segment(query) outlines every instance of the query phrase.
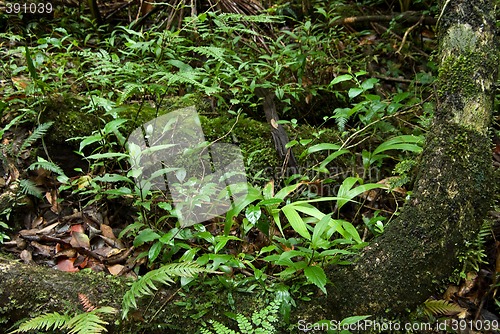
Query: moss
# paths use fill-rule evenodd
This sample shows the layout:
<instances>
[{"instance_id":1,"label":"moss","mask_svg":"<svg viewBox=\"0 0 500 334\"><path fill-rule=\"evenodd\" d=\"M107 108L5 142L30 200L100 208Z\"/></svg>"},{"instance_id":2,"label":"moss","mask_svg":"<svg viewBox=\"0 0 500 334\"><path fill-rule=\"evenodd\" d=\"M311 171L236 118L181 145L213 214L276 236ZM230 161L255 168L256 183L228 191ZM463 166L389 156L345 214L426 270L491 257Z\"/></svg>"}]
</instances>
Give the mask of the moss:
<instances>
[{"instance_id":1,"label":"moss","mask_svg":"<svg viewBox=\"0 0 500 334\"><path fill-rule=\"evenodd\" d=\"M273 143L269 127L267 124L242 116L236 123L236 119L227 115L222 115L215 118L209 118L201 115L200 119L205 136L208 141L214 141L218 139L222 142L237 144L241 149L247 170L251 175L255 174L270 167L274 168L281 165L278 159Z\"/></svg>"},{"instance_id":2,"label":"moss","mask_svg":"<svg viewBox=\"0 0 500 334\"><path fill-rule=\"evenodd\" d=\"M142 105L138 104L126 104L114 107L106 113L103 111L89 112L84 109L90 102L80 97L73 95L61 95L46 102L43 106L42 122L54 121L54 124L47 137L48 142L57 144L64 143L71 138L88 136L102 127L108 122L114 119L121 118L129 120L125 124L122 130L122 134L129 134L138 126L159 116L180 108L195 105L199 112L206 112L209 107L208 103L200 97L195 95L188 95L181 97L174 96L166 98L162 103L160 108L154 108L146 103ZM78 147L78 141L72 141L74 149Z\"/></svg>"}]
</instances>

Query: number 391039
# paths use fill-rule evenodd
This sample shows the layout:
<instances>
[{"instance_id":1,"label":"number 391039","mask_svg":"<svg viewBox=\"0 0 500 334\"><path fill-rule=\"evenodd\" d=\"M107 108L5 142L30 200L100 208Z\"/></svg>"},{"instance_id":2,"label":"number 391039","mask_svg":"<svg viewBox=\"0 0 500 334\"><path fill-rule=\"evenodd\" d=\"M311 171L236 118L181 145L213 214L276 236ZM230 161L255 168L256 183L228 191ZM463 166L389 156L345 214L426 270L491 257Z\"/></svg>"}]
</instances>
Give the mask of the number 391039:
<instances>
[{"instance_id":1,"label":"number 391039","mask_svg":"<svg viewBox=\"0 0 500 334\"><path fill-rule=\"evenodd\" d=\"M7 2L5 5L5 10L7 14L48 14L52 13L53 9L52 4L48 2L44 3L45 2L37 3L11 3Z\"/></svg>"}]
</instances>

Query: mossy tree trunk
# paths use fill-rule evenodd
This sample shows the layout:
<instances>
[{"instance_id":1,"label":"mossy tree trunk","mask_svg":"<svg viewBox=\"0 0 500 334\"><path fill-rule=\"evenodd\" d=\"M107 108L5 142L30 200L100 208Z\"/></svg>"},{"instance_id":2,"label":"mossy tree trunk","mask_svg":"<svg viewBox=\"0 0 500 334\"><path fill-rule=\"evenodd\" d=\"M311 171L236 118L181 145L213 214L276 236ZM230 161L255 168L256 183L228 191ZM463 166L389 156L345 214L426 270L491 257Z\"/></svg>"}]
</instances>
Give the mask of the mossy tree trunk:
<instances>
[{"instance_id":1,"label":"mossy tree trunk","mask_svg":"<svg viewBox=\"0 0 500 334\"><path fill-rule=\"evenodd\" d=\"M457 255L467 240L474 238L489 207L491 195L491 157L488 132L493 106L493 98L498 60L494 29L495 17L491 0L455 0L445 2L439 19L440 41L440 68L437 108L433 125L429 132L412 198L405 206L402 214L386 228L385 234L367 247L353 265L340 268L334 267L326 269L332 283L326 296L319 296L311 302L301 302L294 310L292 322L302 319L312 323L321 319L333 319L358 314L385 316L388 309L391 314L399 314L422 303L437 287L436 283L448 278L457 265ZM64 273L2 260L0 264L0 316L12 322L40 311L65 310L78 304L78 292L85 292L90 300L100 305L119 306L126 287L122 280L91 275ZM263 299L262 295L223 291L197 291L183 296L175 288L162 293L142 316L159 332L168 333L164 326L173 326L172 333L192 333L198 323L194 315L204 314L205 318L218 318L230 308L228 301L233 299L232 310L247 313L259 308ZM136 325L130 325L126 328L115 327L115 332L139 332L144 322L138 321Z\"/></svg>"}]
</instances>

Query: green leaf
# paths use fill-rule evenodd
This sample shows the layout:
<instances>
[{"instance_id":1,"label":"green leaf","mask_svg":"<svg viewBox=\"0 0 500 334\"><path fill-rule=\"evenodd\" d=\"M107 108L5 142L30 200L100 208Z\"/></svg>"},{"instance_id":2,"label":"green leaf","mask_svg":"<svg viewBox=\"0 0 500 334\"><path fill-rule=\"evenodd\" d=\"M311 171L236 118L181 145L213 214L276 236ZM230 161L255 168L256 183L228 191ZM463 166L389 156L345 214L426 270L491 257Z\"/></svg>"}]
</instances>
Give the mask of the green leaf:
<instances>
[{"instance_id":1,"label":"green leaf","mask_svg":"<svg viewBox=\"0 0 500 334\"><path fill-rule=\"evenodd\" d=\"M146 229L141 231L135 238L133 243L134 247L138 247L144 244L144 243L152 241L160 238L160 235L149 228Z\"/></svg>"},{"instance_id":2,"label":"green leaf","mask_svg":"<svg viewBox=\"0 0 500 334\"><path fill-rule=\"evenodd\" d=\"M317 144L310 147L306 150L300 155L301 158L309 154L320 151L325 150L334 150L336 151L340 149L341 147L340 145L328 143L319 143L321 144Z\"/></svg>"},{"instance_id":3,"label":"green leaf","mask_svg":"<svg viewBox=\"0 0 500 334\"><path fill-rule=\"evenodd\" d=\"M338 83L350 80L352 79L352 75L348 74L345 74L338 76L331 81L329 85L332 86Z\"/></svg>"},{"instance_id":4,"label":"green leaf","mask_svg":"<svg viewBox=\"0 0 500 334\"><path fill-rule=\"evenodd\" d=\"M160 253L163 247L164 243L157 241L151 246L148 252L148 256L149 260L150 263L154 262Z\"/></svg>"},{"instance_id":5,"label":"green leaf","mask_svg":"<svg viewBox=\"0 0 500 334\"><path fill-rule=\"evenodd\" d=\"M362 243L362 241L357 230L356 229L350 222L344 221L342 225L342 226L347 233L357 242L360 243Z\"/></svg>"},{"instance_id":6,"label":"green leaf","mask_svg":"<svg viewBox=\"0 0 500 334\"><path fill-rule=\"evenodd\" d=\"M246 196L242 199L240 199L234 202L230 210L226 213L226 217L224 231L224 235L228 235L231 229L233 223L233 219L244 209L251 203L257 200L262 199L262 195L259 189L252 186L248 187L248 192Z\"/></svg>"},{"instance_id":7,"label":"green leaf","mask_svg":"<svg viewBox=\"0 0 500 334\"><path fill-rule=\"evenodd\" d=\"M311 248L316 249L324 245L324 240L322 236L325 231L329 226L329 223L331 219L331 214L327 215L326 215L315 225L311 241Z\"/></svg>"},{"instance_id":8,"label":"green leaf","mask_svg":"<svg viewBox=\"0 0 500 334\"><path fill-rule=\"evenodd\" d=\"M348 93L349 98L352 99L358 96L362 93L363 93L363 89L362 88L358 88L354 87L350 89Z\"/></svg>"},{"instance_id":9,"label":"green leaf","mask_svg":"<svg viewBox=\"0 0 500 334\"><path fill-rule=\"evenodd\" d=\"M116 153L110 152L106 153L101 153L93 154L85 158L95 160L100 159L119 158L119 159L128 158L128 155L123 153Z\"/></svg>"},{"instance_id":10,"label":"green leaf","mask_svg":"<svg viewBox=\"0 0 500 334\"><path fill-rule=\"evenodd\" d=\"M233 240L241 241L242 240L234 236L218 236L214 239L218 242L217 243L214 248L214 253L218 253L227 243L228 241Z\"/></svg>"},{"instance_id":11,"label":"green leaf","mask_svg":"<svg viewBox=\"0 0 500 334\"><path fill-rule=\"evenodd\" d=\"M404 150L419 153L423 150L421 146L424 140L423 136L403 135L402 136L398 136L386 141L378 146L372 153L372 155L376 155L385 151L390 150Z\"/></svg>"},{"instance_id":12,"label":"green leaf","mask_svg":"<svg viewBox=\"0 0 500 334\"><path fill-rule=\"evenodd\" d=\"M94 180L104 182L121 182L134 183L130 178L117 174L110 174L106 173L105 175L96 177L95 176Z\"/></svg>"},{"instance_id":13,"label":"green leaf","mask_svg":"<svg viewBox=\"0 0 500 334\"><path fill-rule=\"evenodd\" d=\"M261 206L256 205L258 206L249 205L246 210L245 215L249 222L253 225L255 225L260 218L262 213L260 207Z\"/></svg>"},{"instance_id":14,"label":"green leaf","mask_svg":"<svg viewBox=\"0 0 500 334\"><path fill-rule=\"evenodd\" d=\"M83 148L89 145L99 141L103 140L103 136L100 134L95 134L85 138L80 142L79 151L82 152Z\"/></svg>"},{"instance_id":15,"label":"green leaf","mask_svg":"<svg viewBox=\"0 0 500 334\"><path fill-rule=\"evenodd\" d=\"M304 269L304 273L308 281L314 284L326 295L327 293L326 288L325 288L327 280L326 275L324 271L321 267L315 266L309 266Z\"/></svg>"},{"instance_id":16,"label":"green leaf","mask_svg":"<svg viewBox=\"0 0 500 334\"><path fill-rule=\"evenodd\" d=\"M290 224L293 229L300 235L308 240L312 240L306 224L304 221L297 212L293 206L289 205L282 207L282 211L286 217Z\"/></svg>"},{"instance_id":17,"label":"green leaf","mask_svg":"<svg viewBox=\"0 0 500 334\"><path fill-rule=\"evenodd\" d=\"M374 78L370 78L362 82L361 86L364 91L366 91L373 88L376 83L378 83L378 79Z\"/></svg>"},{"instance_id":18,"label":"green leaf","mask_svg":"<svg viewBox=\"0 0 500 334\"><path fill-rule=\"evenodd\" d=\"M382 184L367 184L361 185L353 189L351 189L356 182L361 180L360 178L348 177L343 182L339 189L338 194L339 198L337 202L338 210L349 201L350 201L355 197L366 191L368 191L377 188L387 188L387 186Z\"/></svg>"},{"instance_id":19,"label":"green leaf","mask_svg":"<svg viewBox=\"0 0 500 334\"><path fill-rule=\"evenodd\" d=\"M372 316L370 315L365 315L361 316L353 316L346 318L341 321L340 326L345 326L357 323L358 322L366 319Z\"/></svg>"},{"instance_id":20,"label":"green leaf","mask_svg":"<svg viewBox=\"0 0 500 334\"><path fill-rule=\"evenodd\" d=\"M272 198L268 199L262 200L257 203L257 206L263 206L268 207L266 206L273 207L277 207L277 205L283 202L283 200L279 198Z\"/></svg>"},{"instance_id":21,"label":"green leaf","mask_svg":"<svg viewBox=\"0 0 500 334\"><path fill-rule=\"evenodd\" d=\"M302 185L300 184L302 183L298 183L284 187L277 192L274 197L277 199L285 200L283 199Z\"/></svg>"}]
</instances>

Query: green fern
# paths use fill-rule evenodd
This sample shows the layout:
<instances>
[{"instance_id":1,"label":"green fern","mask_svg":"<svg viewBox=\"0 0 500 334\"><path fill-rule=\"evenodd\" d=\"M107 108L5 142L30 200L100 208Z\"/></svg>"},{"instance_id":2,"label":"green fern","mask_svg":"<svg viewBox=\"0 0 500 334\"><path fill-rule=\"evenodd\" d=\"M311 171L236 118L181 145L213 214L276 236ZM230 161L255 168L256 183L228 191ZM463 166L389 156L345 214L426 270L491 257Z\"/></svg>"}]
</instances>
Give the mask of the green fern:
<instances>
[{"instance_id":1,"label":"green fern","mask_svg":"<svg viewBox=\"0 0 500 334\"><path fill-rule=\"evenodd\" d=\"M29 147L35 142L46 134L49 128L52 126L53 122L49 122L41 124L40 124L33 132L22 144L19 150L19 154Z\"/></svg>"},{"instance_id":2,"label":"green fern","mask_svg":"<svg viewBox=\"0 0 500 334\"><path fill-rule=\"evenodd\" d=\"M38 198L42 198L43 197L43 193L42 192L37 186L34 182L28 179L22 179L20 180L19 181L19 186L22 194L34 196Z\"/></svg>"},{"instance_id":3,"label":"green fern","mask_svg":"<svg viewBox=\"0 0 500 334\"><path fill-rule=\"evenodd\" d=\"M140 298L147 295L152 295L157 288L157 283L168 285L174 282L173 277L193 277L197 274L203 272L212 272L206 269L202 268L197 264L190 262L186 262L182 263L174 263L165 265L155 270L150 271L131 285L130 289L124 294L122 305L122 318L125 319L129 311L132 307L137 309L137 303L136 298Z\"/></svg>"},{"instance_id":4,"label":"green fern","mask_svg":"<svg viewBox=\"0 0 500 334\"><path fill-rule=\"evenodd\" d=\"M127 83L123 92L118 99L117 104L121 104L125 101L130 97L142 91L146 88L146 85L142 84L134 83Z\"/></svg>"},{"instance_id":5,"label":"green fern","mask_svg":"<svg viewBox=\"0 0 500 334\"><path fill-rule=\"evenodd\" d=\"M72 317L66 314L62 315L56 312L45 314L22 323L17 330L11 332L11 334L28 332L30 331L67 330L69 334L96 334L108 332L104 326L109 324L105 321L98 314L113 314L117 312L113 307L100 307L89 312L77 314Z\"/></svg>"},{"instance_id":6,"label":"green fern","mask_svg":"<svg viewBox=\"0 0 500 334\"><path fill-rule=\"evenodd\" d=\"M456 304L443 300L427 300L424 304L424 312L428 315L454 315L462 313L468 311Z\"/></svg>"},{"instance_id":7,"label":"green fern","mask_svg":"<svg viewBox=\"0 0 500 334\"><path fill-rule=\"evenodd\" d=\"M20 325L18 329L10 333L18 333L27 332L33 330L44 330L46 331L51 330L55 330L63 328L69 321L71 317L67 315L62 315L56 312L53 313L45 314L32 319L25 322Z\"/></svg>"},{"instance_id":8,"label":"green fern","mask_svg":"<svg viewBox=\"0 0 500 334\"><path fill-rule=\"evenodd\" d=\"M267 307L259 311L255 311L251 317L251 320L241 314L231 316L237 323L240 331L238 333L217 321L213 320L209 321L214 331L215 329L215 334L272 334L277 332L274 323L278 322L278 314L281 303L280 300L276 299L270 303ZM203 326L200 331L203 334L214 334L211 330Z\"/></svg>"}]
</instances>

